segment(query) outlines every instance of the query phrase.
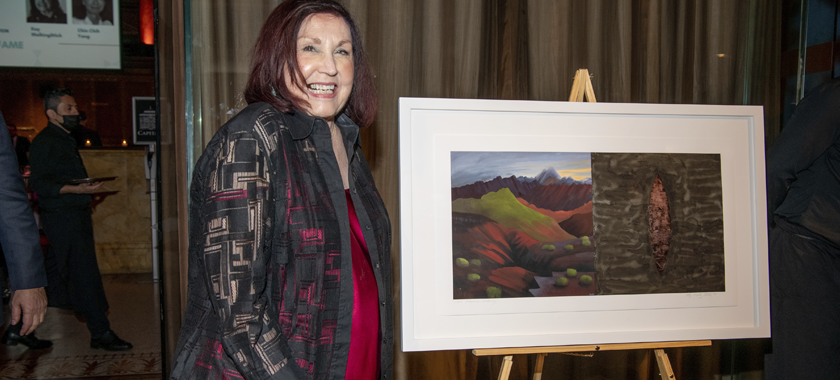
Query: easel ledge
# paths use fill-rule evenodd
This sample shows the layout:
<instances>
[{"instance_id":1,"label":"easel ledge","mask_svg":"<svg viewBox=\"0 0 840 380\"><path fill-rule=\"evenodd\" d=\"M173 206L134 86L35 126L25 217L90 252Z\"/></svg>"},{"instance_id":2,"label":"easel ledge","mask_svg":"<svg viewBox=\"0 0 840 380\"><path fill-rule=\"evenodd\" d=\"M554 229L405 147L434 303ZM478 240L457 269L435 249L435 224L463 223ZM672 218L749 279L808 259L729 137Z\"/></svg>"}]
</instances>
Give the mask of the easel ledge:
<instances>
[{"instance_id":1,"label":"easel ledge","mask_svg":"<svg viewBox=\"0 0 840 380\"><path fill-rule=\"evenodd\" d=\"M549 346L545 347L504 348L484 349L476 349L472 351L475 356L504 355L502 366L499 375L498 380L508 380L512 365L513 355L522 354L537 354L534 371L533 380L541 380L542 376L544 360L548 353L571 353L641 349L653 349L660 372L661 380L676 380L668 358L663 348L711 346L711 340L698 341L653 342L649 343L629 343L594 345Z\"/></svg>"},{"instance_id":2,"label":"easel ledge","mask_svg":"<svg viewBox=\"0 0 840 380\"><path fill-rule=\"evenodd\" d=\"M687 347L710 346L712 340L702 340L700 341L685 341L663 342L635 343L604 344L592 345L580 345L558 346L509 348L473 349L472 353L477 356L504 355L532 354L545 353L589 352L596 351L630 350L635 349L657 349Z\"/></svg>"}]
</instances>

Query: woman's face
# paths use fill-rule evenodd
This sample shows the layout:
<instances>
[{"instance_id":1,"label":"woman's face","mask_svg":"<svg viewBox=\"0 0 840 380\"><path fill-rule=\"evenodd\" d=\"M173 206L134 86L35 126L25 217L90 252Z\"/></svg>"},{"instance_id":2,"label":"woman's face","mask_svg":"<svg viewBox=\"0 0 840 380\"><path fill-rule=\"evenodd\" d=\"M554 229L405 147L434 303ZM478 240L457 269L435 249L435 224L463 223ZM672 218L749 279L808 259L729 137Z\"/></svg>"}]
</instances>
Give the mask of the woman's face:
<instances>
[{"instance_id":1,"label":"woman's face","mask_svg":"<svg viewBox=\"0 0 840 380\"><path fill-rule=\"evenodd\" d=\"M42 14L46 14L50 12L51 11L51 7L50 0L35 0L34 2L35 6L40 13Z\"/></svg>"},{"instance_id":2,"label":"woman's face","mask_svg":"<svg viewBox=\"0 0 840 380\"><path fill-rule=\"evenodd\" d=\"M298 35L296 53L297 61L303 75L304 87L303 91L291 82L290 76L286 74L285 83L290 92L308 102L310 106L303 109L307 114L332 121L344 107L351 93L354 76L353 45L349 27L342 17L322 13L309 16L302 24Z\"/></svg>"},{"instance_id":3,"label":"woman's face","mask_svg":"<svg viewBox=\"0 0 840 380\"><path fill-rule=\"evenodd\" d=\"M88 14L99 14L103 9L105 4L105 0L83 0L82 2L86 9Z\"/></svg>"}]
</instances>

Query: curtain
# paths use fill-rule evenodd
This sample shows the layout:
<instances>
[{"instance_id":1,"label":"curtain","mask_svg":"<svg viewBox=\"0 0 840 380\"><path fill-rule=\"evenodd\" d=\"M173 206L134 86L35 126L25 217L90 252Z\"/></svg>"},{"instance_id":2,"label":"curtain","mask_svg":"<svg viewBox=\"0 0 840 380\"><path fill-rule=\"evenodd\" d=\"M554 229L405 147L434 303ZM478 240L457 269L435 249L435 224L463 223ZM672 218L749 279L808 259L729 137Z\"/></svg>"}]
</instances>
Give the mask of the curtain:
<instances>
[{"instance_id":1,"label":"curtain","mask_svg":"<svg viewBox=\"0 0 840 380\"><path fill-rule=\"evenodd\" d=\"M193 156L196 161L206 144L223 124L246 106L242 93L249 71L249 61L251 49L265 18L281 1L277 0L266 0L262 1L190 1L189 16L191 22L190 35L187 40L190 60L185 64L190 65L193 88L191 109L193 113Z\"/></svg>"},{"instance_id":2,"label":"curtain","mask_svg":"<svg viewBox=\"0 0 840 380\"><path fill-rule=\"evenodd\" d=\"M767 142L778 132L781 0L436 0L343 0L362 31L379 93L380 109L375 123L362 132L363 146L392 219L394 230L393 259L395 300L399 306L399 258L398 97L438 97L566 101L577 68L589 68L598 102L741 104L764 105ZM195 160L213 133L244 105L241 93L247 76L248 54L262 23L278 1L191 0L188 64L194 115L187 123L193 134L192 147ZM716 341L712 347L668 350L677 378L760 378L766 340ZM558 379L648 379L658 375L655 359L649 351L600 352L590 358L556 354L547 356L545 375ZM401 353L397 341L396 379L481 379L497 377L502 358L476 357L467 351ZM534 357L515 357L511 379L526 379L531 375Z\"/></svg>"}]
</instances>

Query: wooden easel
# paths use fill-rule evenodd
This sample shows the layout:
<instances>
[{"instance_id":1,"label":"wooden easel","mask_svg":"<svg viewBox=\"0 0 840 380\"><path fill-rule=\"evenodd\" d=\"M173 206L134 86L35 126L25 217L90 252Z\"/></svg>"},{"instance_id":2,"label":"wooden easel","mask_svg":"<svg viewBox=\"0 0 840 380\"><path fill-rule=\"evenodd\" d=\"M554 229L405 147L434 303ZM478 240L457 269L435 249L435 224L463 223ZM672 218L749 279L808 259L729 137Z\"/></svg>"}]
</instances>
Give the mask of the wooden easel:
<instances>
[{"instance_id":1,"label":"wooden easel","mask_svg":"<svg viewBox=\"0 0 840 380\"><path fill-rule=\"evenodd\" d=\"M560 353L571 354L592 353L600 351L608 351L642 349L653 349L657 362L662 380L676 380L669 359L663 348L706 346L712 345L710 340L696 341L659 342L647 343L630 343L595 345L581 345L515 348L480 349L471 351L475 356L505 355L499 375L498 380L508 380L513 362L513 354L537 354L533 380L541 380L545 356L550 353ZM581 102L585 99L589 102L596 102L594 91L588 69L579 69L576 73L569 99L570 102ZM580 356L592 356L591 355L578 355Z\"/></svg>"},{"instance_id":2,"label":"wooden easel","mask_svg":"<svg viewBox=\"0 0 840 380\"><path fill-rule=\"evenodd\" d=\"M499 375L498 380L508 380L513 362L513 355L520 354L537 354L533 380L541 380L545 356L550 353L577 353L640 349L653 349L654 351L662 380L676 380L667 355L664 351L664 348L711 346L711 340L698 341L655 342L649 343L630 343L595 345L581 345L513 348L480 349L472 350L473 355L479 356L505 355Z\"/></svg>"}]
</instances>

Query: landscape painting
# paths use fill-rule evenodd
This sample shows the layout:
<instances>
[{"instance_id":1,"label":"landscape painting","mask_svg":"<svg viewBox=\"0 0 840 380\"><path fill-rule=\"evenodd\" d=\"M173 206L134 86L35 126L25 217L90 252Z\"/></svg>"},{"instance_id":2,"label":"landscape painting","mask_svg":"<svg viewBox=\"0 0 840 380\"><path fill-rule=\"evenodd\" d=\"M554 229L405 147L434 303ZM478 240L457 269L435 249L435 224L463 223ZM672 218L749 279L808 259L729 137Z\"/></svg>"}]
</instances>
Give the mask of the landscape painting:
<instances>
[{"instance_id":1,"label":"landscape painting","mask_svg":"<svg viewBox=\"0 0 840 380\"><path fill-rule=\"evenodd\" d=\"M595 294L595 243L593 237L593 207L590 153L522 152L451 152L453 259L453 299L562 296Z\"/></svg>"},{"instance_id":2,"label":"landscape painting","mask_svg":"<svg viewBox=\"0 0 840 380\"><path fill-rule=\"evenodd\" d=\"M706 292L725 291L722 190L719 154L544 152L456 152L451 154L453 299L464 299Z\"/></svg>"}]
</instances>

